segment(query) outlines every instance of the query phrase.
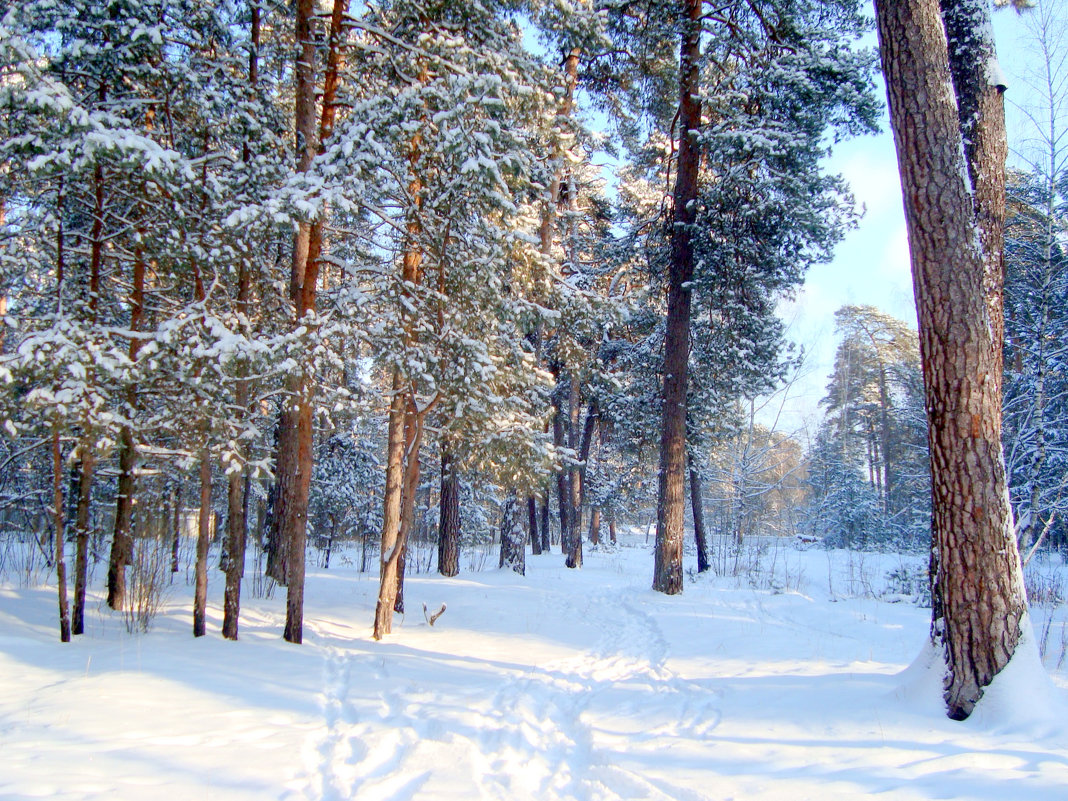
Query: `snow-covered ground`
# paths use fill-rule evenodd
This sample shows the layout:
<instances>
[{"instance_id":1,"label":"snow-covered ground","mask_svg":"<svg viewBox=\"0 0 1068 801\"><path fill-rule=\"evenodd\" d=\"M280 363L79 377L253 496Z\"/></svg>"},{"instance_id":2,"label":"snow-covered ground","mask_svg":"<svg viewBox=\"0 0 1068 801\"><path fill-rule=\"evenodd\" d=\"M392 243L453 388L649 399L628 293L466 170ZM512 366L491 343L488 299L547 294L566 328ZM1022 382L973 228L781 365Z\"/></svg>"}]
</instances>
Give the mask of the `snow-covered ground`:
<instances>
[{"instance_id":1,"label":"snow-covered ground","mask_svg":"<svg viewBox=\"0 0 1068 801\"><path fill-rule=\"evenodd\" d=\"M285 596L245 600L239 643L219 637L221 576L213 570L208 637L191 638L190 588L179 581L148 635L135 636L94 597L89 604L87 634L64 646L56 638L54 587L0 586L0 799L358 799L364 801L419 799L671 799L976 799L1065 801L1068 793L1068 676L1056 669L1062 637L1055 626L1049 658L1055 688L1033 658L1010 667L967 723L952 723L940 711L938 670L913 665L925 642L929 610L856 595L884 591L885 574L905 559L779 547L763 557L765 590L737 578L701 577L672 599L649 590L652 556L640 538L629 547L588 554L582 571L566 570L559 554L528 558L528 576L493 570L447 579L413 575L406 584L409 613L381 644L369 637L377 581L343 566L309 575L304 646L281 641ZM424 621L422 604L449 607L433 628Z\"/></svg>"}]
</instances>

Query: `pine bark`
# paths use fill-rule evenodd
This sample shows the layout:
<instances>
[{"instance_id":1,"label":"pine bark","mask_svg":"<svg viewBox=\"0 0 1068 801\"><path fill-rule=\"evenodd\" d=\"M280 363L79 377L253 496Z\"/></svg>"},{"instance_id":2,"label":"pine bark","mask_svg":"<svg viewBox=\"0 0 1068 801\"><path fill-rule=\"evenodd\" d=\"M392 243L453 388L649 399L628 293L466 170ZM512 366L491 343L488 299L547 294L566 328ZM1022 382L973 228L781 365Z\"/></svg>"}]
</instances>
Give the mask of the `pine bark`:
<instances>
[{"instance_id":1,"label":"pine bark","mask_svg":"<svg viewBox=\"0 0 1068 801\"><path fill-rule=\"evenodd\" d=\"M988 684L1009 661L1019 640L1026 604L1018 554L1015 545L1000 438L1001 371L1000 248L998 233L984 230L1000 227L997 193L982 185L1004 175L1003 149L975 144L1005 137L999 91L985 79L993 49L947 46L937 0L880 0L876 4L882 60L903 187L917 307L928 416L933 498L934 617L931 636L942 645L947 665L944 696L950 718L966 719ZM972 143L963 148L960 109L969 108L968 85L951 77L950 63L952 55L975 64L959 64L953 76L984 74L973 128L963 130ZM946 4L969 12L972 26L989 28L988 9L970 1Z\"/></svg>"},{"instance_id":2,"label":"pine bark","mask_svg":"<svg viewBox=\"0 0 1068 801\"><path fill-rule=\"evenodd\" d=\"M681 594L683 587L682 562L685 512L686 436L686 404L690 339L691 288L694 266L692 227L695 223L699 165L699 152L695 137L701 123L700 82L700 36L702 0L683 0L683 20L680 45L679 147L673 198L673 224L671 236L671 258L668 280L667 326L664 350L664 374L659 462L659 481L653 589L668 594Z\"/></svg>"},{"instance_id":3,"label":"pine bark","mask_svg":"<svg viewBox=\"0 0 1068 801\"><path fill-rule=\"evenodd\" d=\"M459 571L459 549L460 527L459 494L459 481L448 444L443 439L441 447L441 471L439 513L438 571L442 576L451 577L456 576Z\"/></svg>"}]
</instances>

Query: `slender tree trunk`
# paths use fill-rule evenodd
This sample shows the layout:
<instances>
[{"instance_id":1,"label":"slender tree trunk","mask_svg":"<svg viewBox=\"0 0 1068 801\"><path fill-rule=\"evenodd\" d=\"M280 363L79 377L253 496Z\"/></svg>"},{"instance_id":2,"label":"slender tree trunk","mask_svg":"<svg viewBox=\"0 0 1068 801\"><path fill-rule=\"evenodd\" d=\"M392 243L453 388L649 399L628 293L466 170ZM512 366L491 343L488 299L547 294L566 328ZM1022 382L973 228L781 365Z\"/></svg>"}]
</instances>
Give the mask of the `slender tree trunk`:
<instances>
[{"instance_id":1,"label":"slender tree trunk","mask_svg":"<svg viewBox=\"0 0 1068 801\"><path fill-rule=\"evenodd\" d=\"M201 456L199 471L200 506L198 524L198 535L196 549L193 620L193 637L205 636L206 631L206 610L208 573L207 566L208 550L211 537L211 520L212 514L211 505L212 483L210 454L206 447Z\"/></svg>"},{"instance_id":2,"label":"slender tree trunk","mask_svg":"<svg viewBox=\"0 0 1068 801\"><path fill-rule=\"evenodd\" d=\"M377 602L373 636L377 640L391 632L394 596L396 585L396 561L399 557L398 541L401 524L401 508L404 459L405 385L399 370L395 369L392 384L392 396L387 429L387 456L381 546L380 571L380 588Z\"/></svg>"},{"instance_id":3,"label":"slender tree trunk","mask_svg":"<svg viewBox=\"0 0 1068 801\"><path fill-rule=\"evenodd\" d=\"M567 491L567 502L569 506L569 526L570 540L565 563L568 568L581 568L583 559L582 546L582 480L583 468L581 464L571 465L568 476ZM581 403L580 389L577 375L573 371L569 380L569 397L568 406L569 428L569 447L582 459L579 440Z\"/></svg>"},{"instance_id":4,"label":"slender tree trunk","mask_svg":"<svg viewBox=\"0 0 1068 801\"><path fill-rule=\"evenodd\" d=\"M710 568L707 547L707 539L704 515L702 484L700 474L696 468L692 456L689 461L689 476L690 494L696 549L697 553L698 573L706 572Z\"/></svg>"},{"instance_id":5,"label":"slender tree trunk","mask_svg":"<svg viewBox=\"0 0 1068 801\"><path fill-rule=\"evenodd\" d=\"M441 575L449 577L456 576L459 571L459 549L460 527L459 494L459 479L455 469L447 441L443 439L441 445L441 478L439 512L438 571Z\"/></svg>"},{"instance_id":6,"label":"slender tree trunk","mask_svg":"<svg viewBox=\"0 0 1068 801\"><path fill-rule=\"evenodd\" d=\"M416 410L414 398L405 399L403 395L398 395L391 406L390 426L387 435L389 448L388 453L386 483L386 507L384 511L379 597L376 606L374 638L379 639L390 633L401 579L400 565L411 529L415 490L418 486L419 470L418 455L422 439L424 413ZM394 387L403 386L403 380L397 375L394 381Z\"/></svg>"},{"instance_id":7,"label":"slender tree trunk","mask_svg":"<svg viewBox=\"0 0 1068 801\"><path fill-rule=\"evenodd\" d=\"M240 469L228 468L228 511L226 577L224 596L224 614L222 632L225 639L238 640L241 582L243 577L247 536L247 507L249 483L246 460L247 448L241 444L238 458ZM251 42L248 71L250 88L254 91L258 80L258 52L260 41L260 10L258 0L250 2L251 24ZM248 262L242 258L239 267L238 292L238 311L243 323L247 325L251 279ZM241 379L236 384L235 403L242 417L246 416L250 389L248 379ZM248 162L251 156L247 141L243 148L243 161Z\"/></svg>"},{"instance_id":8,"label":"slender tree trunk","mask_svg":"<svg viewBox=\"0 0 1068 801\"><path fill-rule=\"evenodd\" d=\"M107 581L107 603L111 609L122 610L125 604L126 586L125 570L130 557L131 547L131 527L135 489L134 471L137 465L137 455L132 429L128 423L121 427L119 438L119 473L117 490L115 518ZM145 263L142 248L138 245L135 249L133 264L133 279L130 299L131 309L130 331L140 332L144 314ZM126 392L126 404L130 413L137 407L137 388L131 385ZM133 336L130 341L128 353L131 362L135 361L140 345L139 337Z\"/></svg>"},{"instance_id":9,"label":"slender tree trunk","mask_svg":"<svg viewBox=\"0 0 1068 801\"><path fill-rule=\"evenodd\" d=\"M551 535L549 501L550 489L546 487L545 495L541 503L540 508L541 525L540 526L542 541L542 552L548 554L551 549Z\"/></svg>"},{"instance_id":10,"label":"slender tree trunk","mask_svg":"<svg viewBox=\"0 0 1068 801\"><path fill-rule=\"evenodd\" d=\"M565 470L556 475L558 512L560 527L560 539L562 551L566 559L572 550L570 518L571 509L568 474ZM554 445L558 450L565 447L564 425L562 405L558 399L553 419L553 437Z\"/></svg>"},{"instance_id":11,"label":"slender tree trunk","mask_svg":"<svg viewBox=\"0 0 1068 801\"><path fill-rule=\"evenodd\" d=\"M247 532L246 504L247 500L248 478L242 471L231 473L228 477L227 563L224 603L223 636L227 639L234 640L238 639L241 582L244 572Z\"/></svg>"},{"instance_id":12,"label":"slender tree trunk","mask_svg":"<svg viewBox=\"0 0 1068 801\"><path fill-rule=\"evenodd\" d=\"M500 537L500 549L499 568L507 567L521 575L525 575L525 549L524 538L518 515L518 506L514 493L510 493L503 510Z\"/></svg>"},{"instance_id":13,"label":"slender tree trunk","mask_svg":"<svg viewBox=\"0 0 1068 801\"><path fill-rule=\"evenodd\" d=\"M589 536L591 544L595 546L599 545L600 541L600 528L602 513L600 506L594 506L591 510L591 518Z\"/></svg>"},{"instance_id":14,"label":"slender tree trunk","mask_svg":"<svg viewBox=\"0 0 1068 801\"><path fill-rule=\"evenodd\" d=\"M691 282L694 266L692 227L695 221L699 165L699 150L695 138L701 123L700 82L700 23L703 5L702 0L683 0L684 15L680 48L679 149L673 199L673 225L671 237L671 260L668 279L667 329L664 350L664 375L659 463L659 484L653 589L669 594L681 593L683 588L682 560L684 529L686 455L686 404L690 339Z\"/></svg>"},{"instance_id":15,"label":"slender tree trunk","mask_svg":"<svg viewBox=\"0 0 1068 801\"><path fill-rule=\"evenodd\" d=\"M284 639L295 644L302 643L306 548L307 513L313 460L313 384L305 366L287 382L292 405L283 415L278 458L278 498L275 512L281 538L287 542L288 556L286 568L287 612ZM322 113L317 133L315 123L315 44L312 28L315 11L314 0L297 0L296 37L300 50L296 71L295 115L300 156L298 170L306 173L316 152L320 152L331 134L336 115L336 96L343 61L342 54L343 22L348 0L335 0L330 19L329 42L322 100ZM315 312L323 239L323 219L326 212L322 209L314 222L300 224L294 241L290 291L296 308L295 325L306 325L308 315Z\"/></svg>"},{"instance_id":16,"label":"slender tree trunk","mask_svg":"<svg viewBox=\"0 0 1068 801\"><path fill-rule=\"evenodd\" d=\"M54 543L54 560L56 571L61 642L69 642L71 638L71 624L69 608L65 554L64 518L63 463L58 421L54 426L52 438L53 496L53 524L55 532Z\"/></svg>"},{"instance_id":17,"label":"slender tree trunk","mask_svg":"<svg viewBox=\"0 0 1068 801\"><path fill-rule=\"evenodd\" d=\"M538 528L537 500L532 494L527 497L527 507L528 525L533 555L540 555L542 551L542 544Z\"/></svg>"},{"instance_id":18,"label":"slender tree trunk","mask_svg":"<svg viewBox=\"0 0 1068 801\"><path fill-rule=\"evenodd\" d=\"M616 522L614 514L609 515L609 522L610 540L613 545L617 544L618 540L617 537L617 533Z\"/></svg>"},{"instance_id":19,"label":"slender tree trunk","mask_svg":"<svg viewBox=\"0 0 1068 801\"><path fill-rule=\"evenodd\" d=\"M967 718L985 688L1010 659L1019 640L1026 603L1018 554L1015 545L1000 438L1001 375L1000 234L988 229L999 228L1005 212L989 182L1003 181L1003 145L990 143L1005 136L999 89L987 81L994 56L992 42L982 36L978 46L970 34L989 30L988 7L968 0L950 3L946 26L958 44L948 48L936 0L878 0L876 6L882 59L904 195L920 330L920 345L930 426L929 439L933 489L934 616L931 637L942 645L947 665L944 696L950 718ZM969 18L962 33L950 19L957 11Z\"/></svg>"},{"instance_id":20,"label":"slender tree trunk","mask_svg":"<svg viewBox=\"0 0 1068 801\"><path fill-rule=\"evenodd\" d=\"M89 451L84 451L79 463L78 473L77 502L75 513L75 530L76 542L74 598L72 622L72 633L76 635L84 634L84 615L88 568L89 534L89 520L94 462L93 457Z\"/></svg>"},{"instance_id":21,"label":"slender tree trunk","mask_svg":"<svg viewBox=\"0 0 1068 801\"><path fill-rule=\"evenodd\" d=\"M171 526L171 572L174 574L179 572L179 562L180 540L181 501L180 482L176 482L172 490L172 500L171 511L172 515Z\"/></svg>"}]
</instances>

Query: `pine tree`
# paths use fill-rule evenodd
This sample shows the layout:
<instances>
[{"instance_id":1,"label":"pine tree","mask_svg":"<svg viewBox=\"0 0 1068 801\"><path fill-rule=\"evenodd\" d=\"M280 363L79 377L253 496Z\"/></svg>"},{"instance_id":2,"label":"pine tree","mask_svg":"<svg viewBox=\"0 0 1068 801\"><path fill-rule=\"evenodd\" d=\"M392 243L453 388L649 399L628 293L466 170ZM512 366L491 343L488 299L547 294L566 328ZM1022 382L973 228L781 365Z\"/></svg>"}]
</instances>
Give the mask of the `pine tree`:
<instances>
[{"instance_id":1,"label":"pine tree","mask_svg":"<svg viewBox=\"0 0 1068 801\"><path fill-rule=\"evenodd\" d=\"M876 4L882 60L901 175L916 292L928 414L933 503L933 641L943 649L947 670L944 696L950 718L967 718L986 687L1011 659L1021 635L1026 606L1020 561L1015 545L1001 445L1001 347L1003 328L1001 302L1005 137L1002 89L990 65L997 63L985 0L948 0L942 9L934 0L880 0Z\"/></svg>"}]
</instances>

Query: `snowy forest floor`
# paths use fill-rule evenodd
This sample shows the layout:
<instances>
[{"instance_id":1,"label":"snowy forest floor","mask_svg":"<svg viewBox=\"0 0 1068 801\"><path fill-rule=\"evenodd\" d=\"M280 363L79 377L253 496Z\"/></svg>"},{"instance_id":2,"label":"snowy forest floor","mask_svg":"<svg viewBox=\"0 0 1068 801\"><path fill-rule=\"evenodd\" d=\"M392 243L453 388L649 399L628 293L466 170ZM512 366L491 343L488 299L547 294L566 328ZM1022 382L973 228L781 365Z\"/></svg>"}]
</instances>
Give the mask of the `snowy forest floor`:
<instances>
[{"instance_id":1,"label":"snowy forest floor","mask_svg":"<svg viewBox=\"0 0 1068 801\"><path fill-rule=\"evenodd\" d=\"M582 571L566 570L559 554L528 558L527 577L501 571L410 577L405 587L409 612L384 643L370 639L377 578L343 565L308 575L304 647L283 643L284 591L267 600L245 597L239 643L221 640L221 574L213 569L208 637L191 638L191 590L180 573L148 635L128 635L123 617L107 612L97 594L88 602L86 635L65 646L57 641L55 586L0 585L0 799L357 799L365 801L420 799L654 799L666 801L783 799L1066 799L1068 790L1068 672L1058 664L1063 649L1060 619L1046 634L1051 684L1034 658L998 680L969 722L954 723L941 714L937 669L906 668L923 649L930 611L886 593L886 574L920 559L776 546L758 579L701 577L672 599L649 590L653 556L640 535L624 547L588 553ZM433 628L424 621L422 604L449 607ZM1032 615L1041 640L1049 614L1036 608Z\"/></svg>"}]
</instances>

